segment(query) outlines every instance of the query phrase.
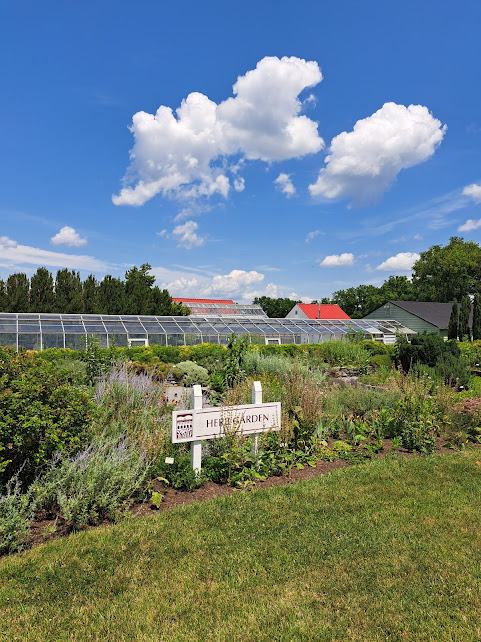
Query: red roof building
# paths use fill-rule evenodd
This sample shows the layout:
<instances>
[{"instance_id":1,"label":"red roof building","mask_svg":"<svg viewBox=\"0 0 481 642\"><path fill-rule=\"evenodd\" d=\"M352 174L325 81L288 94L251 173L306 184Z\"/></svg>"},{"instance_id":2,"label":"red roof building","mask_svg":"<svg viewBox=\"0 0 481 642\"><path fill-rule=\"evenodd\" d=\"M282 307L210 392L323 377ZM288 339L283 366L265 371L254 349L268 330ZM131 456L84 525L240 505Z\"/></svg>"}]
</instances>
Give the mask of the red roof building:
<instances>
[{"instance_id":1,"label":"red roof building","mask_svg":"<svg viewBox=\"0 0 481 642\"><path fill-rule=\"evenodd\" d=\"M177 303L190 304L188 303L199 304L234 304L234 300L214 299L192 298L180 298L172 297L172 300Z\"/></svg>"},{"instance_id":2,"label":"red roof building","mask_svg":"<svg viewBox=\"0 0 481 642\"><path fill-rule=\"evenodd\" d=\"M336 304L306 304L300 303L295 305L291 311L287 314L287 318L310 319L343 320L348 320L351 318Z\"/></svg>"}]
</instances>

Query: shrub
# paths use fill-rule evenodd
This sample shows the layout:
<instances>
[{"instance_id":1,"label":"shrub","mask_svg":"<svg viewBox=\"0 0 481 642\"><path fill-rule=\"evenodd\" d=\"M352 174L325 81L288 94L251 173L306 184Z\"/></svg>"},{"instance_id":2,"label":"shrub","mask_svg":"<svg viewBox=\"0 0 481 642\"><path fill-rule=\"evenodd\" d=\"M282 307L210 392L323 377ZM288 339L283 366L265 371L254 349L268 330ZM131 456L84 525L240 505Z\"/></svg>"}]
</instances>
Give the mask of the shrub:
<instances>
[{"instance_id":1,"label":"shrub","mask_svg":"<svg viewBox=\"0 0 481 642\"><path fill-rule=\"evenodd\" d=\"M98 383L94 399L99 407L93 427L93 431L98 434L118 435L123 432L127 433L131 441L138 442L146 452L149 458L156 458L163 450L167 439L173 406L167 403L165 396L165 387L159 383L151 372L143 372L136 374L129 365L124 363L116 365L111 371L107 378Z\"/></svg>"},{"instance_id":2,"label":"shrub","mask_svg":"<svg viewBox=\"0 0 481 642\"><path fill-rule=\"evenodd\" d=\"M36 360L31 354L17 353L9 348L0 348L0 484L5 482L22 467L21 482L33 479L37 469L46 463L55 451L72 451L78 449L85 442L87 430L94 412L94 406L87 393L70 385L61 369L54 364Z\"/></svg>"},{"instance_id":3,"label":"shrub","mask_svg":"<svg viewBox=\"0 0 481 642\"><path fill-rule=\"evenodd\" d=\"M382 367L387 368L392 367L393 363L390 356L386 354L376 354L371 356L369 360L369 364L375 367Z\"/></svg>"},{"instance_id":4,"label":"shrub","mask_svg":"<svg viewBox=\"0 0 481 642\"><path fill-rule=\"evenodd\" d=\"M209 381L209 376L208 371L204 368L191 361L186 361L176 364L172 370L173 375L185 385L183 386L189 387L197 384L204 386L208 385Z\"/></svg>"},{"instance_id":5,"label":"shrub","mask_svg":"<svg viewBox=\"0 0 481 642\"><path fill-rule=\"evenodd\" d=\"M105 517L114 518L119 515L120 510L130 504L134 497L140 495L149 474L150 464L141 448L137 444L132 444L126 435L109 437L103 436L95 439L83 450L74 456L62 457L58 455L53 458L47 471L39 483L37 499L40 507L58 512L76 528Z\"/></svg>"},{"instance_id":6,"label":"shrub","mask_svg":"<svg viewBox=\"0 0 481 642\"><path fill-rule=\"evenodd\" d=\"M9 480L6 485L5 492L0 494L0 555L19 551L25 546L29 531L30 523L33 518L35 510L35 504L33 500L31 492L22 493L18 473L17 476Z\"/></svg>"}]
</instances>

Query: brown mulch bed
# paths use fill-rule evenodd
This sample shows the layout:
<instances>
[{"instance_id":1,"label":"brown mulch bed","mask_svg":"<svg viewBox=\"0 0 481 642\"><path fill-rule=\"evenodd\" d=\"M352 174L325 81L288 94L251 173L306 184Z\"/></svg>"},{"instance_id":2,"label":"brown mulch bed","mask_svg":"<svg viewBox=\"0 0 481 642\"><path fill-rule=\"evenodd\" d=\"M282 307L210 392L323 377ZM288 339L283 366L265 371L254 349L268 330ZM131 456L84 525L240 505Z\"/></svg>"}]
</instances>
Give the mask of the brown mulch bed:
<instances>
[{"instance_id":1,"label":"brown mulch bed","mask_svg":"<svg viewBox=\"0 0 481 642\"><path fill-rule=\"evenodd\" d=\"M134 517L152 516L168 509L183 505L187 505L221 496L225 496L240 492L245 492L227 485L210 482L205 482L192 492L172 489L165 489L159 482L154 482L154 489L162 493L162 502L159 509L148 502L134 505L130 510ZM32 547L68 535L73 532L72 524L60 517L50 514L45 511L40 511L32 523L28 546ZM329 473L329 472L350 466L344 460L338 459L332 462L319 461L314 467L306 466L302 469L293 468L288 475L273 476L265 480L256 481L255 489L262 489L291 484ZM97 523L84 526L83 531L113 524L109 519L101 519ZM378 453L377 458L382 458L390 452L390 445L389 440L384 440L385 448L384 453ZM401 448L395 453L402 457L411 457L418 456ZM436 442L436 453L446 452L443 439ZM249 487L247 491L253 488Z\"/></svg>"}]
</instances>

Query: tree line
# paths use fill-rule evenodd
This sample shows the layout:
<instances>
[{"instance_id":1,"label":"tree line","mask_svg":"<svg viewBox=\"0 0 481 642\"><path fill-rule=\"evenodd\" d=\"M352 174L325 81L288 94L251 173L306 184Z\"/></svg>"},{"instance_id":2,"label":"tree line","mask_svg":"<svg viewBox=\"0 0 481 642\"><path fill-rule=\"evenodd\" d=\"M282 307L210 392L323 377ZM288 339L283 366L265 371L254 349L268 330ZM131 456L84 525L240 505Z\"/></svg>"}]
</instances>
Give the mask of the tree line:
<instances>
[{"instance_id":1,"label":"tree line","mask_svg":"<svg viewBox=\"0 0 481 642\"><path fill-rule=\"evenodd\" d=\"M380 286L369 284L336 291L331 296L320 300L320 304L337 304L352 318L362 318L391 300L406 301L445 302L460 301L465 297L472 298L477 294L481 294L481 247L473 241L465 241L459 237L452 237L446 246L435 245L420 254L420 258L413 266L411 280L404 276L391 276ZM261 297L253 301L260 304L268 316L285 316L298 301L287 299L271 299L267 297Z\"/></svg>"},{"instance_id":2,"label":"tree line","mask_svg":"<svg viewBox=\"0 0 481 642\"><path fill-rule=\"evenodd\" d=\"M6 312L20 312L78 314L120 314L168 316L189 314L189 310L173 301L168 291L155 286L155 277L149 274L151 266L146 263L125 272L125 280L107 275L99 282L92 273L82 282L78 271L65 269L58 270L55 277L44 267L39 267L30 280L25 273L13 273L5 280L0 280L0 310Z\"/></svg>"}]
</instances>

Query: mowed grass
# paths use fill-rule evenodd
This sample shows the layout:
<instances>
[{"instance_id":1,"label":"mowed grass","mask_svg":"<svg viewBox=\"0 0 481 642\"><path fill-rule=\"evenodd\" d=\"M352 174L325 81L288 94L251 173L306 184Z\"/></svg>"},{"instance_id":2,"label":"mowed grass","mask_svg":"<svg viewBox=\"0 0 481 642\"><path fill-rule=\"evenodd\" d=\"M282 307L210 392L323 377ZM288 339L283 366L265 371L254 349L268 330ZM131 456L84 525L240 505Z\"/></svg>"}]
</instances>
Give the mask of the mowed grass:
<instances>
[{"instance_id":1,"label":"mowed grass","mask_svg":"<svg viewBox=\"0 0 481 642\"><path fill-rule=\"evenodd\" d=\"M480 640L481 632L481 466L476 463L481 457L480 450L421 458L377 461L290 486L242 493L97 530L78 534L0 561L0 640L193 640L285 641L302 640Z\"/></svg>"}]
</instances>

